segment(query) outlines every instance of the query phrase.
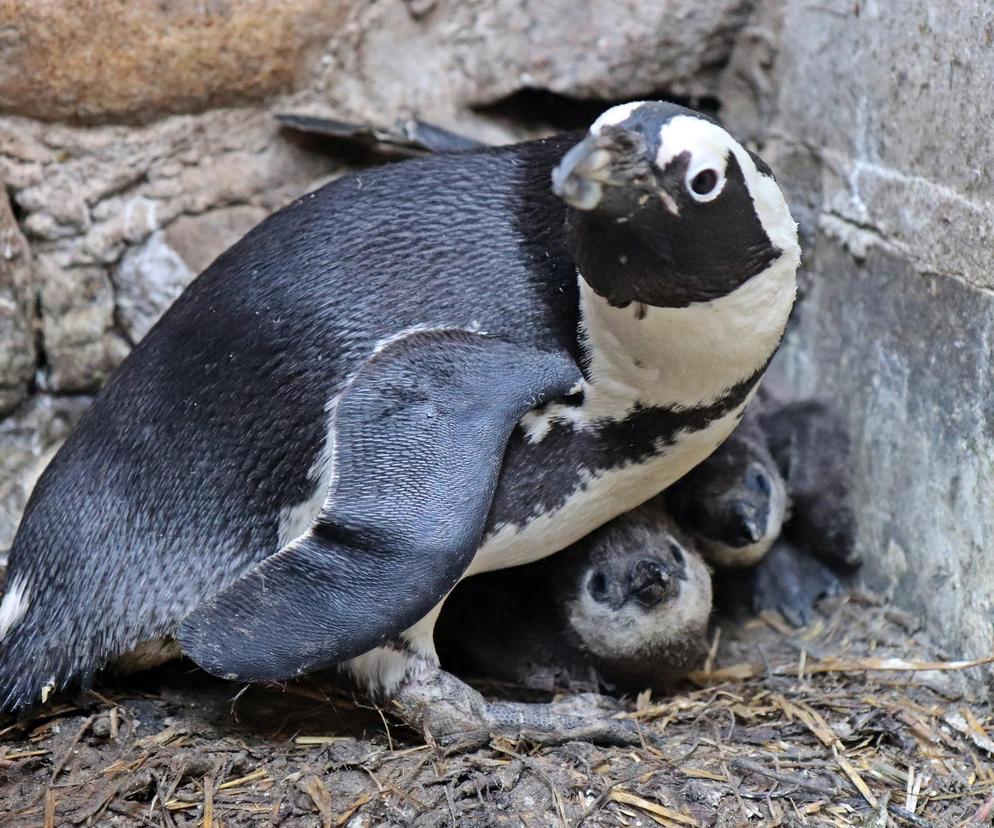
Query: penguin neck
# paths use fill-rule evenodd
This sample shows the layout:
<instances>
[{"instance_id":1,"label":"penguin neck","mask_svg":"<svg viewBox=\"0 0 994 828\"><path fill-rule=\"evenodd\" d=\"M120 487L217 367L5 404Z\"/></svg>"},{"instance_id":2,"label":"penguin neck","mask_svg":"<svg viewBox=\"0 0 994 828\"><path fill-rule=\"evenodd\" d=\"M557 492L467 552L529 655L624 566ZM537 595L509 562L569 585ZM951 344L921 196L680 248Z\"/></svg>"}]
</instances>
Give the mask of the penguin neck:
<instances>
[{"instance_id":1,"label":"penguin neck","mask_svg":"<svg viewBox=\"0 0 994 828\"><path fill-rule=\"evenodd\" d=\"M691 408L711 404L734 386L757 374L768 362L780 342L796 295L796 261L783 255L770 266L728 294L717 299L674 308L633 304L616 308L596 293L580 274L581 341L587 355L587 394L595 399L623 399L661 407Z\"/></svg>"}]
</instances>

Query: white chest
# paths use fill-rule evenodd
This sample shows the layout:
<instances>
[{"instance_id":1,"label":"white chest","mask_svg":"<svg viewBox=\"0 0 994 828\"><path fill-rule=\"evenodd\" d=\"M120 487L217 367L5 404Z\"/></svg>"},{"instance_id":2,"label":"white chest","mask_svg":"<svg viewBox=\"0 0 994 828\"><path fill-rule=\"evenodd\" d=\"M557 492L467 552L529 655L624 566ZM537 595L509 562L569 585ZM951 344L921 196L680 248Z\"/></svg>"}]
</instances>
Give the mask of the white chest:
<instances>
[{"instance_id":1,"label":"white chest","mask_svg":"<svg viewBox=\"0 0 994 828\"><path fill-rule=\"evenodd\" d=\"M553 405L523 417L522 426L532 442L542 442L555 422L569 424L574 430L597 429L600 421L625 419L637 404L678 411L714 405L722 396L760 371L778 346L794 297L794 264L780 261L726 297L684 308L611 307L580 278L582 328L588 360L588 377L582 406ZM635 507L662 491L707 457L731 432L751 394L702 428L665 435L667 443L643 461L581 473L562 505L520 524L502 526L486 538L469 569L468 575L523 564L560 551L612 518Z\"/></svg>"},{"instance_id":2,"label":"white chest","mask_svg":"<svg viewBox=\"0 0 994 828\"><path fill-rule=\"evenodd\" d=\"M582 406L552 404L523 418L521 423L531 441L540 442L554 422L565 422L575 429L595 429L606 420L623 420L638 405L683 410L714 404L724 393L761 370L778 345L793 302L795 261L781 260L724 298L684 308L611 307L580 277L581 324L589 365ZM528 563L559 551L617 515L634 508L672 484L711 453L726 438L736 424L745 401L701 428L666 435L666 443L644 460L581 473L561 504L522 523L499 528L487 537L466 573L471 574ZM304 532L324 502L333 473L334 430L330 427L327 441L311 472L316 484L312 498L284 509L280 517L281 546Z\"/></svg>"},{"instance_id":3,"label":"white chest","mask_svg":"<svg viewBox=\"0 0 994 828\"><path fill-rule=\"evenodd\" d=\"M580 473L576 486L560 507L534 517L523 526L507 525L499 528L486 538L466 573L470 575L528 563L558 552L615 517L636 507L669 486L709 455L731 433L738 421L738 413L747 403L743 403L701 430L684 432L664 450L641 463L633 463L592 473Z\"/></svg>"}]
</instances>

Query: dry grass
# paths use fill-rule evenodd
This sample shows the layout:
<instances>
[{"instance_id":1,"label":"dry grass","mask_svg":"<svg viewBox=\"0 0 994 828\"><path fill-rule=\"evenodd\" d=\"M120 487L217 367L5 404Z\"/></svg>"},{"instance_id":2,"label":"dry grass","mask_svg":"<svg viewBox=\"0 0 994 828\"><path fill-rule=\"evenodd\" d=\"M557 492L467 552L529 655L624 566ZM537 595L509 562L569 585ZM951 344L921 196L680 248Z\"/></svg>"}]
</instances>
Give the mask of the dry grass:
<instances>
[{"instance_id":1,"label":"dry grass","mask_svg":"<svg viewBox=\"0 0 994 828\"><path fill-rule=\"evenodd\" d=\"M796 632L775 616L726 626L707 665L680 694L655 700L644 693L618 714L639 722L644 744L638 749L604 749L576 743L548 749L499 739L477 753L451 755L419 741L352 696L318 680L281 688L253 688L233 699L239 689L179 665L51 708L30 721L0 725L0 825L308 826L457 825L571 826L631 825L684 827L733 825L934 826L990 824L994 806L994 715L976 694L988 660L952 663L928 644L912 619L862 594L829 602L814 626Z\"/></svg>"}]
</instances>

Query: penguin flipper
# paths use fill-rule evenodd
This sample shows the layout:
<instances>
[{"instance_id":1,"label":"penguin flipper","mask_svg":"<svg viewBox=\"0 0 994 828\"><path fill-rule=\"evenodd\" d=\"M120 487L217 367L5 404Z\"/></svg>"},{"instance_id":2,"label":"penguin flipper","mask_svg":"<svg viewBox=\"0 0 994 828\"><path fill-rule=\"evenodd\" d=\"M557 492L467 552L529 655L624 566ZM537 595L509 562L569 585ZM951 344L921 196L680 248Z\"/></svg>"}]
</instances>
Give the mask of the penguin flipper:
<instances>
[{"instance_id":1,"label":"penguin flipper","mask_svg":"<svg viewBox=\"0 0 994 828\"><path fill-rule=\"evenodd\" d=\"M428 153L438 154L468 152L487 147L483 142L418 119L402 119L387 127L354 123L304 114L288 113L278 113L275 118L283 128L310 136L320 136L349 145L370 148L392 150L404 155L419 156Z\"/></svg>"},{"instance_id":2,"label":"penguin flipper","mask_svg":"<svg viewBox=\"0 0 994 828\"><path fill-rule=\"evenodd\" d=\"M508 439L521 416L542 402L566 395L581 377L575 362L564 354L543 352L459 329L413 333L387 344L365 363L340 397L334 417L334 475L326 505L307 533L255 567L233 584L202 602L183 622L177 636L184 651L210 673L250 681L278 680L355 657L386 641L424 617L459 580L480 545Z\"/></svg>"}]
</instances>

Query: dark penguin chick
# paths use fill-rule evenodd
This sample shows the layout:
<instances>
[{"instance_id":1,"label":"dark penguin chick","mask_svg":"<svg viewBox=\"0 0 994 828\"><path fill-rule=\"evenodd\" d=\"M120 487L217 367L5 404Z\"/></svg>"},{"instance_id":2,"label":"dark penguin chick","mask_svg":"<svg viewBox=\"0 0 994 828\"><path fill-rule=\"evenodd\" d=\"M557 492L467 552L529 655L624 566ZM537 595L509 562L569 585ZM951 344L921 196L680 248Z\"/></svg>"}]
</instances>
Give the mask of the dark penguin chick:
<instances>
[{"instance_id":1,"label":"dark penguin chick","mask_svg":"<svg viewBox=\"0 0 994 828\"><path fill-rule=\"evenodd\" d=\"M851 440L844 415L835 402L820 398L792 399L771 383L764 383L760 392L756 414L772 455L785 478L792 504L792 514L785 533L795 545L839 571L850 574L862 564L856 542L857 526L853 487L854 460Z\"/></svg>"},{"instance_id":2,"label":"dark penguin chick","mask_svg":"<svg viewBox=\"0 0 994 828\"><path fill-rule=\"evenodd\" d=\"M338 664L372 694L388 698L408 724L441 740L485 740L491 732L614 741L632 736L619 722L569 720L539 707L487 701L439 668L431 633L443 600L463 576L523 564L556 553L675 482L727 438L777 348L794 300L799 252L795 224L769 168L714 122L678 105L643 101L611 108L585 134L410 160L339 178L267 218L195 279L113 375L39 480L15 537L0 615L0 706L22 708L67 685L88 685L98 670L141 645L167 637L210 673L241 681L277 681Z\"/></svg>"},{"instance_id":3,"label":"dark penguin chick","mask_svg":"<svg viewBox=\"0 0 994 828\"><path fill-rule=\"evenodd\" d=\"M833 569L803 549L796 546L785 537L780 537L766 557L750 574L751 588L744 591L741 577L733 584L720 575L714 588L725 596L730 594L740 599L748 595L748 610L756 614L775 609L794 626L804 626L811 622L817 602L822 598L838 594L842 587L840 578Z\"/></svg>"},{"instance_id":4,"label":"dark penguin chick","mask_svg":"<svg viewBox=\"0 0 994 828\"><path fill-rule=\"evenodd\" d=\"M809 624L818 598L839 592L844 580L852 576L862 563L856 543L857 524L852 482L853 468L852 446L843 413L834 402L823 399L790 399L770 383L765 383L760 391L756 413L772 454L785 479L792 505L790 518L784 526L782 538L752 574L752 586L748 593L752 611L775 609L796 625ZM735 589L742 592L741 582Z\"/></svg>"},{"instance_id":5,"label":"dark penguin chick","mask_svg":"<svg viewBox=\"0 0 994 828\"><path fill-rule=\"evenodd\" d=\"M746 410L741 422L731 435L714 453L667 490L665 497L673 517L685 531L693 534L705 558L716 567L750 567L763 559L779 535L788 515L790 502L786 481L773 457L760 421L760 402L754 401Z\"/></svg>"},{"instance_id":6,"label":"dark penguin chick","mask_svg":"<svg viewBox=\"0 0 994 828\"><path fill-rule=\"evenodd\" d=\"M647 688L666 691L698 664L707 650L707 627L712 603L710 574L699 554L680 534L663 510L650 505L623 515L557 555L526 566L473 577L462 582L446 602L436 628L436 639L443 666L465 675L506 681L539 689L606 689L637 692Z\"/></svg>"}]
</instances>

